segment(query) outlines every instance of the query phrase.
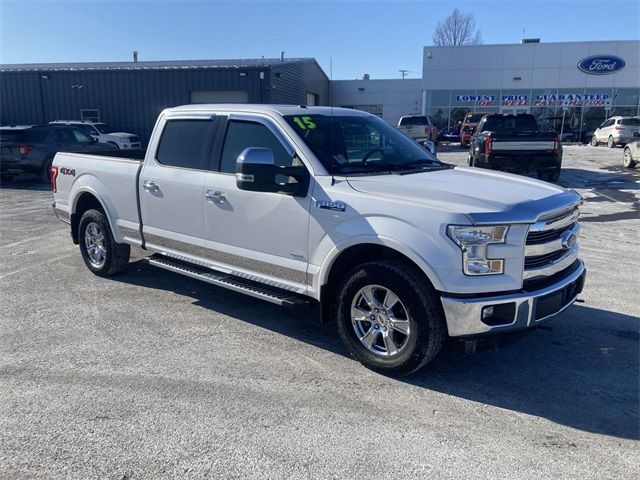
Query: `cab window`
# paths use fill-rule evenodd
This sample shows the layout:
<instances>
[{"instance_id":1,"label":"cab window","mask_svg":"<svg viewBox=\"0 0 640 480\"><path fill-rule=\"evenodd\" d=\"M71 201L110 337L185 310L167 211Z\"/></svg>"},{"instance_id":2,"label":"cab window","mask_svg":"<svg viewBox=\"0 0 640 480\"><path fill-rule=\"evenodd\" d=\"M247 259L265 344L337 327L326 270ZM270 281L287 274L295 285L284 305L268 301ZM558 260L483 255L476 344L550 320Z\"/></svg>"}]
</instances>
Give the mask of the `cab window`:
<instances>
[{"instance_id":1,"label":"cab window","mask_svg":"<svg viewBox=\"0 0 640 480\"><path fill-rule=\"evenodd\" d=\"M204 165L205 151L212 129L212 120L189 120L171 120L167 121L163 130L157 150L156 159L160 164L168 166L191 169L203 169Z\"/></svg>"},{"instance_id":2,"label":"cab window","mask_svg":"<svg viewBox=\"0 0 640 480\"><path fill-rule=\"evenodd\" d=\"M220 171L224 173L236 173L236 161L241 152L250 147L270 148L273 153L274 161L277 166L291 166L293 159L279 140L264 124L247 121L231 120L228 124L221 159Z\"/></svg>"}]
</instances>

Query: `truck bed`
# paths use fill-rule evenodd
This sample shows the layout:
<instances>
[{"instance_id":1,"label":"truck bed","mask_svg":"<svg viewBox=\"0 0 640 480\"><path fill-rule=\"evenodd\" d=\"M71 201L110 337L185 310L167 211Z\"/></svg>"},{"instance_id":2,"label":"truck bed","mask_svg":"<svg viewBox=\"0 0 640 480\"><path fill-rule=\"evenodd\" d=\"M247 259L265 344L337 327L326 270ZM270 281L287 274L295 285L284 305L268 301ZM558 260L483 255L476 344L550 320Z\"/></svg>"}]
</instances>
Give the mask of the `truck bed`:
<instances>
[{"instance_id":1,"label":"truck bed","mask_svg":"<svg viewBox=\"0 0 640 480\"><path fill-rule=\"evenodd\" d=\"M143 164L140 157L145 152L141 150L123 151L116 150L95 154L73 153L57 153L54 159L53 166L58 168L55 208L70 217L71 210L70 199L78 200L82 191L95 196L103 202L116 240L121 241L130 232L136 232L140 227L138 207L137 182L139 173Z\"/></svg>"}]
</instances>

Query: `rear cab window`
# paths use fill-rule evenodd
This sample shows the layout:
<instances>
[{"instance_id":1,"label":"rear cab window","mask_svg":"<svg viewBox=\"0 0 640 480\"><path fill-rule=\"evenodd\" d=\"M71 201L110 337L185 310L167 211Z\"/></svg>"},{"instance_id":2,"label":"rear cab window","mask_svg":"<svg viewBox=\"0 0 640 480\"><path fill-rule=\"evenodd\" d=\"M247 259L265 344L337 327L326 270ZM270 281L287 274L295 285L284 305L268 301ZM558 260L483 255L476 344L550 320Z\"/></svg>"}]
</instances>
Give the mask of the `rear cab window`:
<instances>
[{"instance_id":1,"label":"rear cab window","mask_svg":"<svg viewBox=\"0 0 640 480\"><path fill-rule=\"evenodd\" d=\"M537 123L532 115L523 115L521 116L490 116L486 117L482 125L482 130L500 133L529 132L534 132L538 131Z\"/></svg>"},{"instance_id":2,"label":"rear cab window","mask_svg":"<svg viewBox=\"0 0 640 480\"><path fill-rule=\"evenodd\" d=\"M429 121L427 117L425 116L413 116L409 117L402 117L400 121L400 126L404 126L425 125L429 125Z\"/></svg>"},{"instance_id":3,"label":"rear cab window","mask_svg":"<svg viewBox=\"0 0 640 480\"><path fill-rule=\"evenodd\" d=\"M160 139L156 154L156 159L161 165L180 168L204 170L208 167L207 149L215 133L213 122L208 119L182 119L180 120L167 120Z\"/></svg>"}]
</instances>

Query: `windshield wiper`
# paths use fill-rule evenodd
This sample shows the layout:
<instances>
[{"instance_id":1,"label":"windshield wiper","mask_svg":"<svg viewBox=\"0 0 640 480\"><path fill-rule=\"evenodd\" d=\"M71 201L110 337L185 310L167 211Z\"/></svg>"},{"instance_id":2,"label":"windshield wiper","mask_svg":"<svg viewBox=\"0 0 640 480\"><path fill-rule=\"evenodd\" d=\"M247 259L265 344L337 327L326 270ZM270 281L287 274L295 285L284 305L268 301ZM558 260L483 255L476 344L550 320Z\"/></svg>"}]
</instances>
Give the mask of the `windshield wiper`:
<instances>
[{"instance_id":1,"label":"windshield wiper","mask_svg":"<svg viewBox=\"0 0 640 480\"><path fill-rule=\"evenodd\" d=\"M453 168L455 165L448 164L435 160L416 160L400 164L402 172L432 171Z\"/></svg>"}]
</instances>

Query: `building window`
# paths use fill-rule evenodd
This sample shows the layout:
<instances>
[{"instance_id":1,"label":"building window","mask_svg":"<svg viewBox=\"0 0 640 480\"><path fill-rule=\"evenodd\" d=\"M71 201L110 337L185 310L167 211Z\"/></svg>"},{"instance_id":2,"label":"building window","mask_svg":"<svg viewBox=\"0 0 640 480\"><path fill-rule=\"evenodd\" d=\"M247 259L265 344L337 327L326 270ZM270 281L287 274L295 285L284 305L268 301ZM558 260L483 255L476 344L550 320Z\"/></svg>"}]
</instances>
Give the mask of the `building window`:
<instances>
[{"instance_id":1,"label":"building window","mask_svg":"<svg viewBox=\"0 0 640 480\"><path fill-rule=\"evenodd\" d=\"M81 113L80 118L83 121L91 122L96 123L100 122L100 111L97 109L81 109Z\"/></svg>"}]
</instances>

